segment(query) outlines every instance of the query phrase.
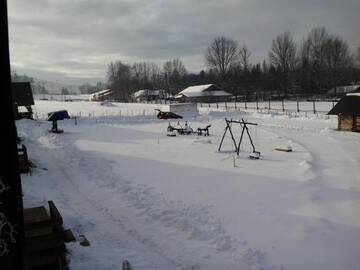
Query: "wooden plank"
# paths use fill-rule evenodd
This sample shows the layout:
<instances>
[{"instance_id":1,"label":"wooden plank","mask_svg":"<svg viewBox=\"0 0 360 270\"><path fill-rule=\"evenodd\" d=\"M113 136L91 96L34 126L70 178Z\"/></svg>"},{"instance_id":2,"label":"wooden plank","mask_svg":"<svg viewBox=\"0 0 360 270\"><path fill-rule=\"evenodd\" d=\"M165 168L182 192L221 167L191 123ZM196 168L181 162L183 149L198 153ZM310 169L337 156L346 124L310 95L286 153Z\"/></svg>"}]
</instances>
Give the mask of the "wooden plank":
<instances>
[{"instance_id":1,"label":"wooden plank","mask_svg":"<svg viewBox=\"0 0 360 270\"><path fill-rule=\"evenodd\" d=\"M37 236L25 239L25 253L28 254L32 254L42 252L47 250L56 249L60 251L65 251L65 247L63 238L63 234L59 233L51 233L45 235Z\"/></svg>"},{"instance_id":2,"label":"wooden plank","mask_svg":"<svg viewBox=\"0 0 360 270\"><path fill-rule=\"evenodd\" d=\"M25 256L25 263L28 269L30 269L34 267L40 267L49 266L48 269L58 269L55 267L50 267L50 265L59 265L59 262L65 262L65 255L64 253L60 253L56 250L49 250L41 254L41 256L37 256L31 255Z\"/></svg>"},{"instance_id":3,"label":"wooden plank","mask_svg":"<svg viewBox=\"0 0 360 270\"><path fill-rule=\"evenodd\" d=\"M63 221L62 217L60 213L55 205L56 204L52 201L48 201L48 202L50 213L51 220L53 221L53 225L59 230L63 230L62 225L63 225Z\"/></svg>"},{"instance_id":4,"label":"wooden plank","mask_svg":"<svg viewBox=\"0 0 360 270\"><path fill-rule=\"evenodd\" d=\"M30 228L32 229L25 228L25 237L28 238L44 235L49 234L53 232L51 225L51 223L47 224L45 225L47 226L43 226L39 228Z\"/></svg>"},{"instance_id":5,"label":"wooden plank","mask_svg":"<svg viewBox=\"0 0 360 270\"><path fill-rule=\"evenodd\" d=\"M41 207L36 207L24 209L24 223L25 225L29 225L45 221L50 221L50 217L46 210L44 206L39 206Z\"/></svg>"},{"instance_id":6,"label":"wooden plank","mask_svg":"<svg viewBox=\"0 0 360 270\"><path fill-rule=\"evenodd\" d=\"M67 243L71 242L76 241L76 239L71 230L69 229L68 229L64 231L64 241Z\"/></svg>"}]
</instances>

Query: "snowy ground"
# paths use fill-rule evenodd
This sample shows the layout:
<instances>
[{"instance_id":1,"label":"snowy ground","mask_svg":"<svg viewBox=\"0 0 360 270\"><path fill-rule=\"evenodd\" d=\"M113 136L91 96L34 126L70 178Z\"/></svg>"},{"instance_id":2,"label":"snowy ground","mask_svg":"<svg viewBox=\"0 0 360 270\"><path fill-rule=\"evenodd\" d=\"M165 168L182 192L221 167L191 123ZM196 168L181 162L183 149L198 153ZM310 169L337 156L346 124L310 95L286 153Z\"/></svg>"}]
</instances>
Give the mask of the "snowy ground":
<instances>
[{"instance_id":1,"label":"snowy ground","mask_svg":"<svg viewBox=\"0 0 360 270\"><path fill-rule=\"evenodd\" d=\"M17 122L19 134L23 137L31 159L37 166L30 175L22 176L25 206L46 204L47 200L54 200L64 218L65 225L77 235L84 233L91 243L91 247L82 247L77 243L68 244L71 269L121 269L122 260L128 259L135 269L284 269L349 270L360 269L360 142L360 134L334 131L337 125L336 118L310 114L305 117L294 117L290 115L235 112L209 112L203 107L200 116L187 119L193 128L211 124L210 137L186 136L166 137L167 122L154 118L154 104L116 104L104 106L94 102L72 102L36 101L36 112L40 115L59 109L68 109L72 115L78 115L77 126L73 120L63 121L58 125L66 131L59 135L46 132L51 127L49 122L21 120ZM240 157L235 159L230 137L225 138L224 151L217 151L225 126L224 117L239 119L244 118L260 125L256 128L250 128L256 147L262 153L260 161L246 158L251 146L246 140ZM273 151L276 146L290 146L295 150L291 153ZM234 125L237 138L241 131Z\"/></svg>"}]
</instances>

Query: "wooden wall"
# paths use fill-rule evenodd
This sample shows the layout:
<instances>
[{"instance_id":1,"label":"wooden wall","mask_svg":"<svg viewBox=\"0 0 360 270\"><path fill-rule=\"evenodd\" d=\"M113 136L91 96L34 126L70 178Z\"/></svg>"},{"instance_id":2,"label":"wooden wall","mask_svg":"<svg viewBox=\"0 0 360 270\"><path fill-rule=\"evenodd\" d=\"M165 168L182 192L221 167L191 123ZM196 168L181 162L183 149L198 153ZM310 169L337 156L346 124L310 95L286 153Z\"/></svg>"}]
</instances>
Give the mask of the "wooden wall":
<instances>
[{"instance_id":1,"label":"wooden wall","mask_svg":"<svg viewBox=\"0 0 360 270\"><path fill-rule=\"evenodd\" d=\"M345 131L351 131L360 132L360 116L356 116L342 115L340 114L338 117L338 130Z\"/></svg>"}]
</instances>

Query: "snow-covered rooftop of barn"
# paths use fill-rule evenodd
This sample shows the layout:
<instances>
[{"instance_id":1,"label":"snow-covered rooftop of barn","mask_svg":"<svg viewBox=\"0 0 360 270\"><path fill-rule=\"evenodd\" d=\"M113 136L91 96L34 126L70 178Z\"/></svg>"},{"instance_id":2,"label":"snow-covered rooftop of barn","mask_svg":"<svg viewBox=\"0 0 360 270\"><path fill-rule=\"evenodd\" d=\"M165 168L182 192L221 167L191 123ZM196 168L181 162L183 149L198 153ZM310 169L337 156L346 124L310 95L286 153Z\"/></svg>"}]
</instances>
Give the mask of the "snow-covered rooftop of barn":
<instances>
[{"instance_id":1,"label":"snow-covered rooftop of barn","mask_svg":"<svg viewBox=\"0 0 360 270\"><path fill-rule=\"evenodd\" d=\"M163 90L151 90L143 89L145 90L140 90L135 92L133 95L135 98L143 96L156 96L160 95L162 91L165 91Z\"/></svg>"},{"instance_id":2,"label":"snow-covered rooftop of barn","mask_svg":"<svg viewBox=\"0 0 360 270\"><path fill-rule=\"evenodd\" d=\"M208 89L212 86L214 85L212 84L208 84L204 85L192 86L188 87L179 93L176 97L180 97L184 95L184 96L191 97L212 96L228 96L232 95L223 90L219 90L205 91Z\"/></svg>"}]
</instances>

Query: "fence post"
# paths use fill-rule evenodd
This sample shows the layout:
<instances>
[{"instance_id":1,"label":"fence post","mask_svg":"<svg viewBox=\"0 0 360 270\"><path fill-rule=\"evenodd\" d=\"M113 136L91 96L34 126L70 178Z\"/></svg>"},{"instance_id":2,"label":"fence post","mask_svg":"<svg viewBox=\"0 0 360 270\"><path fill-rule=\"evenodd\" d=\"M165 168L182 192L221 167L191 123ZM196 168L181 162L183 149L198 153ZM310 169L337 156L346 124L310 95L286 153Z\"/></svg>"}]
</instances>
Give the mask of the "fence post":
<instances>
[{"instance_id":1,"label":"fence post","mask_svg":"<svg viewBox=\"0 0 360 270\"><path fill-rule=\"evenodd\" d=\"M258 102L258 95L256 95L256 109L258 110L259 109Z\"/></svg>"},{"instance_id":2,"label":"fence post","mask_svg":"<svg viewBox=\"0 0 360 270\"><path fill-rule=\"evenodd\" d=\"M245 110L247 110L247 99L245 95L245 105L244 103L245 107Z\"/></svg>"},{"instance_id":3,"label":"fence post","mask_svg":"<svg viewBox=\"0 0 360 270\"><path fill-rule=\"evenodd\" d=\"M225 108L227 112L227 102L225 100Z\"/></svg>"},{"instance_id":4,"label":"fence post","mask_svg":"<svg viewBox=\"0 0 360 270\"><path fill-rule=\"evenodd\" d=\"M285 110L284 103L284 99L282 99L282 112L286 111Z\"/></svg>"},{"instance_id":5,"label":"fence post","mask_svg":"<svg viewBox=\"0 0 360 270\"><path fill-rule=\"evenodd\" d=\"M299 105L299 101L297 96L297 110L298 114L300 112Z\"/></svg>"},{"instance_id":6,"label":"fence post","mask_svg":"<svg viewBox=\"0 0 360 270\"><path fill-rule=\"evenodd\" d=\"M268 110L271 110L271 99L269 99L268 102Z\"/></svg>"},{"instance_id":7,"label":"fence post","mask_svg":"<svg viewBox=\"0 0 360 270\"><path fill-rule=\"evenodd\" d=\"M313 100L313 113L316 114L316 111L315 100Z\"/></svg>"},{"instance_id":8,"label":"fence post","mask_svg":"<svg viewBox=\"0 0 360 270\"><path fill-rule=\"evenodd\" d=\"M237 110L237 94L235 97L234 106L235 110Z\"/></svg>"}]
</instances>

